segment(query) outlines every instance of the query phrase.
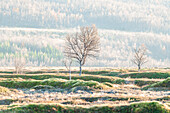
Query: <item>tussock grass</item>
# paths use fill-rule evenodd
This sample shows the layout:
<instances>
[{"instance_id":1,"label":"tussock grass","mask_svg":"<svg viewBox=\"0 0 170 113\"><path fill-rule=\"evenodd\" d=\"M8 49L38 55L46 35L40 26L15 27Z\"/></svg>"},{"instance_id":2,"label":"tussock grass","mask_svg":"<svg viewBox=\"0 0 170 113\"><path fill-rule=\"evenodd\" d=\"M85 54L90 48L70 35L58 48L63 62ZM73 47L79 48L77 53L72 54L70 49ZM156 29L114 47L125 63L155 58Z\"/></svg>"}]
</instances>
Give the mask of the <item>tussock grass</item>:
<instances>
[{"instance_id":1,"label":"tussock grass","mask_svg":"<svg viewBox=\"0 0 170 113\"><path fill-rule=\"evenodd\" d=\"M143 88L143 90L147 90L149 88L154 88L161 87L158 89L165 88L170 89L170 77L168 78L163 81L152 84Z\"/></svg>"},{"instance_id":2,"label":"tussock grass","mask_svg":"<svg viewBox=\"0 0 170 113\"><path fill-rule=\"evenodd\" d=\"M55 87L47 85L38 85L31 88L32 89L38 90L41 89L55 89Z\"/></svg>"},{"instance_id":3,"label":"tussock grass","mask_svg":"<svg viewBox=\"0 0 170 113\"><path fill-rule=\"evenodd\" d=\"M151 81L139 80L135 80L134 83L135 85L140 86L149 85L155 83L157 83L157 81Z\"/></svg>"},{"instance_id":4,"label":"tussock grass","mask_svg":"<svg viewBox=\"0 0 170 113\"><path fill-rule=\"evenodd\" d=\"M43 75L0 75L0 78L16 78L29 79L42 80L52 78L60 78L69 80L69 76L67 75L49 75L51 74L46 75L42 74ZM113 83L115 79L112 77L106 77L97 75L91 76L93 75L84 75L80 76L76 75L72 75L72 80L75 80L80 79L85 81L94 80L92 81L103 82L108 82Z\"/></svg>"},{"instance_id":5,"label":"tussock grass","mask_svg":"<svg viewBox=\"0 0 170 113\"><path fill-rule=\"evenodd\" d=\"M68 75L60 74L56 75L50 74L43 74L39 75L0 75L0 78L6 78L7 82L10 78L11 81L17 80L15 81L23 81L32 79L33 80L43 80L53 78L58 78L65 79L69 80L69 76ZM72 74L72 80L76 80L81 79L79 80L89 81L91 80L96 81L102 83L106 84L105 83L105 82L113 84L125 84L128 82L125 79L117 77L106 76L94 75L83 75L81 76ZM154 80L149 79L151 80L141 80L143 79L139 80L132 80L128 79L131 81L134 81L134 84L140 86L142 86L152 84L158 82L153 79Z\"/></svg>"},{"instance_id":6,"label":"tussock grass","mask_svg":"<svg viewBox=\"0 0 170 113\"><path fill-rule=\"evenodd\" d=\"M0 86L0 96L2 93L2 95L6 94L10 94L11 91L7 88L5 87Z\"/></svg>"},{"instance_id":7,"label":"tussock grass","mask_svg":"<svg viewBox=\"0 0 170 113\"><path fill-rule=\"evenodd\" d=\"M142 73L134 73L121 75L118 77L125 78L129 77L132 78L147 78L152 79L152 78L156 79L157 78L161 79L165 79L169 77L170 77L170 73L154 72L146 72Z\"/></svg>"},{"instance_id":8,"label":"tussock grass","mask_svg":"<svg viewBox=\"0 0 170 113\"><path fill-rule=\"evenodd\" d=\"M146 103L139 103L123 106L99 106L87 108L77 107L71 107L60 105L49 105L41 104L37 105L33 104L25 106L13 108L11 109L0 111L2 113L8 113L12 112L19 113L23 113L21 112L28 113L61 113L92 113L96 112L97 113L152 113L169 113L169 111L164 108L163 105L160 104L156 102L148 102L150 103L144 102Z\"/></svg>"},{"instance_id":9,"label":"tussock grass","mask_svg":"<svg viewBox=\"0 0 170 113\"><path fill-rule=\"evenodd\" d=\"M101 88L106 89L110 87L108 86L103 84L96 81L88 81L78 80L74 80L68 81L70 80L60 79L53 78L51 79L46 79L42 81L41 80L27 81L2 81L0 82L0 86L2 86L10 88L31 88L35 86L42 85L47 85L55 87L64 88L70 89L71 88L79 86L87 86L95 89L99 89Z\"/></svg>"}]
</instances>

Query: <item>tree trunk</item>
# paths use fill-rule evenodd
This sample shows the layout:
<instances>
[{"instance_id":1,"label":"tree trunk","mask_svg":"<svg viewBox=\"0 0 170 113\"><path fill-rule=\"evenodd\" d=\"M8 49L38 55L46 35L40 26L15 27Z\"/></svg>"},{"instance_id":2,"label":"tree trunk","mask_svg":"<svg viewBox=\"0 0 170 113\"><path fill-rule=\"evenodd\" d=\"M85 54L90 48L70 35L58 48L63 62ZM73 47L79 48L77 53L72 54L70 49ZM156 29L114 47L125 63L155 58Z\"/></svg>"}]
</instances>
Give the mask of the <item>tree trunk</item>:
<instances>
[{"instance_id":1,"label":"tree trunk","mask_svg":"<svg viewBox=\"0 0 170 113\"><path fill-rule=\"evenodd\" d=\"M138 66L138 71L139 73L141 68L139 64Z\"/></svg>"},{"instance_id":2,"label":"tree trunk","mask_svg":"<svg viewBox=\"0 0 170 113\"><path fill-rule=\"evenodd\" d=\"M71 68L69 66L69 78L71 81Z\"/></svg>"},{"instance_id":3,"label":"tree trunk","mask_svg":"<svg viewBox=\"0 0 170 113\"><path fill-rule=\"evenodd\" d=\"M79 76L81 76L82 72L82 65L80 63L80 71Z\"/></svg>"}]
</instances>

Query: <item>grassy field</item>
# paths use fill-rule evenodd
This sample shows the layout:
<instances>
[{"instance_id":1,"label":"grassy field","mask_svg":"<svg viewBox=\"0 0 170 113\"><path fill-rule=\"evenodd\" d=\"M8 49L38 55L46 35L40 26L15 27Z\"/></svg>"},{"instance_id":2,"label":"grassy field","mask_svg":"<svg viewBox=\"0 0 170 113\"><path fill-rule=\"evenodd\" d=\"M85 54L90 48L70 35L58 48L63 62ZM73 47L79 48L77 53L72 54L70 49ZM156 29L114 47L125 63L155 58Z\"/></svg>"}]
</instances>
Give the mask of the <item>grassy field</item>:
<instances>
[{"instance_id":1,"label":"grassy field","mask_svg":"<svg viewBox=\"0 0 170 113\"><path fill-rule=\"evenodd\" d=\"M55 113L64 113L66 112L71 113L75 112L90 113L104 113L102 112L112 113L169 113L170 107L170 76L169 69L156 69L147 69L143 70L139 73L136 72L136 70L120 69L88 69L84 70L82 76L78 76L78 71L74 70L72 73L72 80L69 80L69 76L64 69L53 69L25 70L23 74L15 74L14 70L10 69L11 70L0 70L0 113L23 113L46 113L50 112Z\"/></svg>"}]
</instances>

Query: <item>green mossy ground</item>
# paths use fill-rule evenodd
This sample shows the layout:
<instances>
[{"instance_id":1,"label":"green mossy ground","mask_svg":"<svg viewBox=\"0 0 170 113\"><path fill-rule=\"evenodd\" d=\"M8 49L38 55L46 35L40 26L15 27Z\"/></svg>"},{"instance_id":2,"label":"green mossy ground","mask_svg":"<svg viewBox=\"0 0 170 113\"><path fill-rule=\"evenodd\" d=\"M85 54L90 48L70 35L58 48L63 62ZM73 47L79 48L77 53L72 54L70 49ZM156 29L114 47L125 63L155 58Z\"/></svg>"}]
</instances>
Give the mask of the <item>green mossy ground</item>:
<instances>
[{"instance_id":1,"label":"green mossy ground","mask_svg":"<svg viewBox=\"0 0 170 113\"><path fill-rule=\"evenodd\" d=\"M74 107L68 107L60 105L35 105L33 104L25 106L19 107L14 108L2 111L0 111L0 113L168 113L170 112L162 107L164 106L156 102L151 102L149 103L140 103L132 104L128 106L119 106L115 107L107 106L101 106L88 108Z\"/></svg>"},{"instance_id":2,"label":"green mossy ground","mask_svg":"<svg viewBox=\"0 0 170 113\"><path fill-rule=\"evenodd\" d=\"M69 80L62 79L50 78L52 79L46 79L41 81L41 80L24 81L2 81L0 82L0 86L11 88L31 88L38 85L47 85L59 88L65 88L70 89L74 87L81 86L87 86L91 88L98 89L104 88L103 89L110 87L106 85L105 85L102 83L101 83L94 81L89 81L77 80L73 80L69 81Z\"/></svg>"},{"instance_id":3,"label":"green mossy ground","mask_svg":"<svg viewBox=\"0 0 170 113\"><path fill-rule=\"evenodd\" d=\"M170 73L154 72L146 72L144 73L133 73L129 74L121 75L118 77L125 78L129 77L132 78L146 78L153 79L151 78L156 79L165 79L169 77L170 77Z\"/></svg>"}]
</instances>

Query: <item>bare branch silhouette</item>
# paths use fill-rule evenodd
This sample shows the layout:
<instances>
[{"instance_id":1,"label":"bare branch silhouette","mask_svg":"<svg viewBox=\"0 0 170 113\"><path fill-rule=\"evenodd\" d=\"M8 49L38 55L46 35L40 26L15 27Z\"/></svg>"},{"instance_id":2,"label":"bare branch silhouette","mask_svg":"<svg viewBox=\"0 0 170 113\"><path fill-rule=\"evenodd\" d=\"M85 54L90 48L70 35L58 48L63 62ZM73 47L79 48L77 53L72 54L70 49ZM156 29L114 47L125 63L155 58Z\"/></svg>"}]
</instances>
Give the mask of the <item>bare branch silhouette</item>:
<instances>
[{"instance_id":1,"label":"bare branch silhouette","mask_svg":"<svg viewBox=\"0 0 170 113\"><path fill-rule=\"evenodd\" d=\"M70 57L74 59L79 63L80 67L80 76L82 72L82 67L85 63L88 57L95 57L99 56L96 54L99 53L100 49L100 37L98 35L97 29L94 24L92 27L81 27L80 29L80 33L76 33L71 35L67 35L65 41L65 48L64 52L66 57Z\"/></svg>"},{"instance_id":2,"label":"bare branch silhouette","mask_svg":"<svg viewBox=\"0 0 170 113\"><path fill-rule=\"evenodd\" d=\"M132 60L133 63L138 66L138 71L140 71L142 65L146 63L147 62L148 62L146 54L147 50L146 46L144 45L142 45L138 48L140 49L136 49L135 47L134 52L134 58Z\"/></svg>"}]
</instances>

